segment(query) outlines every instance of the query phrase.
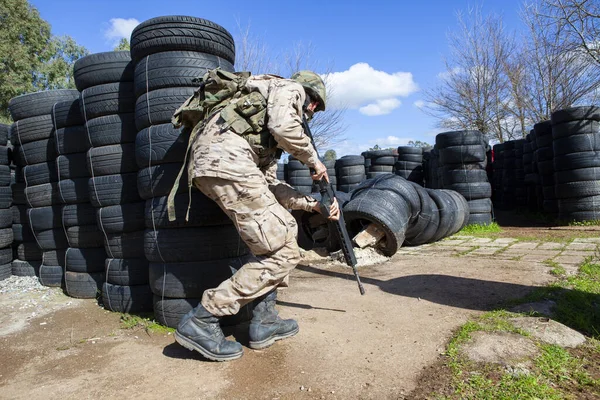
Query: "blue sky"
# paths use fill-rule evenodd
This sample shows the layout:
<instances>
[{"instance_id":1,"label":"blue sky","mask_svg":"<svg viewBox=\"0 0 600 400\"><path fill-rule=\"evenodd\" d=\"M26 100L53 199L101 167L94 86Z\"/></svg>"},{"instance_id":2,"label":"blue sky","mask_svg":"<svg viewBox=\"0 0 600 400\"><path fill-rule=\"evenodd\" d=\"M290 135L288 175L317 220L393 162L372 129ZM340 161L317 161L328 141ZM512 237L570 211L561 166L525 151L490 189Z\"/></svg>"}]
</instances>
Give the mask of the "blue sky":
<instances>
[{"instance_id":1,"label":"blue sky","mask_svg":"<svg viewBox=\"0 0 600 400\"><path fill-rule=\"evenodd\" d=\"M423 90L435 86L438 74L444 71L443 56L448 53L446 34L456 27L456 12L478 3L460 0L450 1L431 0L410 2L402 1L331 1L309 2L259 1L202 1L180 0L161 1L115 0L92 1L70 0L29 0L52 26L53 33L57 35L68 34L92 52L110 51L120 35L127 35L136 21L121 21L116 19L143 21L159 15L191 15L211 20L225 27L235 36L238 32L237 21L244 25L250 24L251 32L262 40L275 57L292 49L297 42L311 43L314 50L312 59L335 73L335 80L340 86L337 102L349 100L352 104L343 117L347 128L344 141L335 146L339 156L362 151L376 143L385 147L398 146L409 140L420 140L433 143L436 131L436 120L419 109L415 104L423 100ZM520 29L519 12L521 0L491 0L483 3L483 11L501 14L508 29Z\"/></svg>"}]
</instances>

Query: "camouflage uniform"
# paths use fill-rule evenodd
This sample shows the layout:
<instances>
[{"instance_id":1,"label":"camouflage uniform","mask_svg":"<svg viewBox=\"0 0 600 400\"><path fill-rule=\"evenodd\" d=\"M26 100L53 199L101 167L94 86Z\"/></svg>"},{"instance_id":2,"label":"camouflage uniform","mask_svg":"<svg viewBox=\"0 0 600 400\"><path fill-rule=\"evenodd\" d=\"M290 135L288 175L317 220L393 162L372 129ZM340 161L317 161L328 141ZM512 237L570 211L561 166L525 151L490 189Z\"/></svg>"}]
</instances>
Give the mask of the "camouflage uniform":
<instances>
[{"instance_id":1,"label":"camouflage uniform","mask_svg":"<svg viewBox=\"0 0 600 400\"><path fill-rule=\"evenodd\" d=\"M266 155L239 135L227 128L219 114L211 118L191 145L191 157L188 167L188 174L195 187L214 200L233 221L240 235L253 254L243 267L216 288L205 291L201 302L205 309L215 316L235 315L243 305L279 286L286 286L288 273L301 261L296 239L297 227L295 220L286 209L297 209L311 211L317 202L311 197L303 195L276 179L276 160L272 151ZM253 91L259 91L267 100L268 129L279 147L303 162L311 168L319 158L308 137L304 134L302 126L302 110L305 100L305 91L299 83L270 75L250 76L245 86Z\"/></svg>"}]
</instances>

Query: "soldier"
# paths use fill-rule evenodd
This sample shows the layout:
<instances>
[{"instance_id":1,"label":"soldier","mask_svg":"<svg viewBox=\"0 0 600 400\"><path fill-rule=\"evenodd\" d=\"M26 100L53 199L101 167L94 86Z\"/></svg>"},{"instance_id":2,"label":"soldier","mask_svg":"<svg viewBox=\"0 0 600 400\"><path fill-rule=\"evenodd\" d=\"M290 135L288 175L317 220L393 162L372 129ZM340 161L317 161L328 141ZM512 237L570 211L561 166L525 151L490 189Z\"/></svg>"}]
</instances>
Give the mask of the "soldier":
<instances>
[{"instance_id":1,"label":"soldier","mask_svg":"<svg viewBox=\"0 0 600 400\"><path fill-rule=\"evenodd\" d=\"M319 204L314 198L302 194L276 179L277 159L281 148L314 170L313 180L328 179L327 170L302 127L303 113L310 119L315 112L325 110L326 92L322 79L312 71L300 71L288 79L267 75L250 76L245 82L243 90L205 119L205 127L190 144L189 176L194 186L218 204L234 223L241 237L252 253L248 260L232 277L213 289L206 290L199 305L182 318L175 335L177 342L188 349L197 351L207 358L216 361L225 361L240 358L243 353L241 343L226 340L219 324L220 317L236 314L242 306L254 300L255 304L249 330L249 346L254 349L267 348L276 341L295 335L299 330L297 322L291 319L282 320L275 309L276 287L287 287L288 276L301 259L296 239L297 224L287 209L321 212ZM331 220L339 219L339 205L335 202L330 208Z\"/></svg>"}]
</instances>

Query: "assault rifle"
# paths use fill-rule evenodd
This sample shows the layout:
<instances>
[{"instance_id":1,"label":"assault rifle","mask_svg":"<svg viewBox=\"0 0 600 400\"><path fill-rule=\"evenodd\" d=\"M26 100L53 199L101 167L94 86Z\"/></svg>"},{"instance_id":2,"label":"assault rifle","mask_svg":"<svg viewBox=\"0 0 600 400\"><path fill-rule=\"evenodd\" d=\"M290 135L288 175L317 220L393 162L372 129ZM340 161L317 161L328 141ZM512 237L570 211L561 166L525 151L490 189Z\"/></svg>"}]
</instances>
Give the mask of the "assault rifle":
<instances>
[{"instance_id":1,"label":"assault rifle","mask_svg":"<svg viewBox=\"0 0 600 400\"><path fill-rule=\"evenodd\" d=\"M364 288L360 280L356 266L357 262L354 252L351 240L347 231L341 208L341 204L338 204L340 208L338 221L329 221L328 223L335 226L334 232L341 246L344 256L347 265L351 266L361 294L362 295L366 294ZM335 194L330 183L323 177L318 183L321 196L321 201L320 201L322 212L325 217L329 217L329 210L335 199ZM312 134L305 116L303 116L303 125L304 131L309 137L316 152L318 153ZM311 174L315 173L314 169L311 169Z\"/></svg>"}]
</instances>

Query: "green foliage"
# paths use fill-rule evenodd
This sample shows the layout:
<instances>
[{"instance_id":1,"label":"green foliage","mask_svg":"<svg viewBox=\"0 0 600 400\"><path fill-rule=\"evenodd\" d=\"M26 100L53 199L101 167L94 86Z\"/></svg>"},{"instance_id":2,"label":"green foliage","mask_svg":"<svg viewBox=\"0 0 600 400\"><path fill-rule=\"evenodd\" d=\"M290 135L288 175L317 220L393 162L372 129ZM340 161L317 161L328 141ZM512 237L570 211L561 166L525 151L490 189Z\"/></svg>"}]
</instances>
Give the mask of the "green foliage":
<instances>
[{"instance_id":1,"label":"green foliage","mask_svg":"<svg viewBox=\"0 0 600 400\"><path fill-rule=\"evenodd\" d=\"M51 27L46 21L42 19L37 9L29 4L27 0L0 0L0 121L8 121L8 102L11 98L25 93L42 90L73 87L72 66L76 59L88 53L86 49L76 44L74 40L68 36L56 37L51 36Z\"/></svg>"},{"instance_id":2,"label":"green foliage","mask_svg":"<svg viewBox=\"0 0 600 400\"><path fill-rule=\"evenodd\" d=\"M120 320L121 318L121 325L122 329L129 329L140 328L144 329L147 333L166 334L170 332L172 333L176 330L159 324L153 320L148 317L126 314L122 314Z\"/></svg>"},{"instance_id":3,"label":"green foliage","mask_svg":"<svg viewBox=\"0 0 600 400\"><path fill-rule=\"evenodd\" d=\"M429 143L417 140L416 141L412 141L412 140L407 143L408 146L417 147L422 147L420 148L428 147L432 147Z\"/></svg>"},{"instance_id":4,"label":"green foliage","mask_svg":"<svg viewBox=\"0 0 600 400\"><path fill-rule=\"evenodd\" d=\"M472 224L465 226L462 230L457 233L457 235L472 235L470 236L485 235L491 233L497 233L502 232L501 227L495 222L487 225Z\"/></svg>"},{"instance_id":5,"label":"green foliage","mask_svg":"<svg viewBox=\"0 0 600 400\"><path fill-rule=\"evenodd\" d=\"M331 149L326 151L323 157L325 161L334 161L337 159L337 155L335 151Z\"/></svg>"},{"instance_id":6,"label":"green foliage","mask_svg":"<svg viewBox=\"0 0 600 400\"><path fill-rule=\"evenodd\" d=\"M385 149L381 147L377 144L374 144L376 145L368 149L368 151L386 150L392 150L396 149L395 147L391 147L385 148Z\"/></svg>"},{"instance_id":7,"label":"green foliage","mask_svg":"<svg viewBox=\"0 0 600 400\"><path fill-rule=\"evenodd\" d=\"M128 39L126 38L122 38L114 49L114 51L129 51L130 49L130 44Z\"/></svg>"}]
</instances>

